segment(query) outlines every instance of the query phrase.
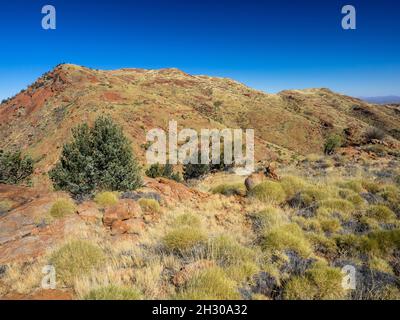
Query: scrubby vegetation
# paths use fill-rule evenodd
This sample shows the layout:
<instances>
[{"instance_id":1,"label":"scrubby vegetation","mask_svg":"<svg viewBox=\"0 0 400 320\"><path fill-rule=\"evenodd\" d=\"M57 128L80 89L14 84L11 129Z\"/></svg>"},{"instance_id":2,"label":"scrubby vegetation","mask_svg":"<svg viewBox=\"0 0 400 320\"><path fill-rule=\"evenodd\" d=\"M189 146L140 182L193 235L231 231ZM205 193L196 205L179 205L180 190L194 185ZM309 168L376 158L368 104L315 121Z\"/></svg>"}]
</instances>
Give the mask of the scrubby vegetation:
<instances>
[{"instance_id":1,"label":"scrubby vegetation","mask_svg":"<svg viewBox=\"0 0 400 320\"><path fill-rule=\"evenodd\" d=\"M180 173L178 172L174 172L173 167L171 164L161 165L158 163L157 164L153 164L147 169L145 173L148 177L153 178L163 177L166 178L171 179L177 182L181 182L182 181L182 177Z\"/></svg>"},{"instance_id":2,"label":"scrubby vegetation","mask_svg":"<svg viewBox=\"0 0 400 320\"><path fill-rule=\"evenodd\" d=\"M185 286L185 288L175 297L176 299L191 300L232 300L239 299L240 297L237 286L234 280L229 279L225 273L221 268L215 267L200 272L191 278Z\"/></svg>"},{"instance_id":3,"label":"scrubby vegetation","mask_svg":"<svg viewBox=\"0 0 400 320\"><path fill-rule=\"evenodd\" d=\"M89 273L96 268L101 266L104 261L105 256L102 250L97 246L85 241L76 240L68 243L54 252L49 259L52 265L54 266L57 273L57 280L64 284L71 285L76 277Z\"/></svg>"},{"instance_id":4,"label":"scrubby vegetation","mask_svg":"<svg viewBox=\"0 0 400 320\"><path fill-rule=\"evenodd\" d=\"M74 214L76 210L76 207L72 200L68 199L61 199L56 201L53 205L50 210L50 213L51 217L56 218L61 218Z\"/></svg>"},{"instance_id":5,"label":"scrubby vegetation","mask_svg":"<svg viewBox=\"0 0 400 320\"><path fill-rule=\"evenodd\" d=\"M113 285L108 285L110 286L103 287L96 289L90 291L84 298L86 300L141 300L141 295L139 291L129 287L120 287Z\"/></svg>"},{"instance_id":6,"label":"scrubby vegetation","mask_svg":"<svg viewBox=\"0 0 400 320\"><path fill-rule=\"evenodd\" d=\"M148 198L139 189L137 196L143 215L154 219L147 221L140 236L125 234L121 237L102 237L97 230L81 232L82 238L57 249L44 259L55 266L60 283L76 292L78 298L96 300L111 299L317 299L400 299L400 293L398 280L399 272L400 225L399 218L400 189L395 179L398 171L383 174L371 166L355 172L343 165L337 154L328 158L332 163L332 167L320 166L322 156L308 158L298 167L286 168L277 180L266 178L247 193L244 189L243 179L226 173L211 175L194 185L202 191L198 199L181 199L173 204ZM356 271L356 290L342 287L344 266L353 266ZM111 202L120 201L113 193L102 192L96 195L95 200L100 208L110 205L108 197L112 195ZM55 216L68 217L68 206L60 205ZM11 272L3 278L5 283L13 283L15 277Z\"/></svg>"},{"instance_id":7,"label":"scrubby vegetation","mask_svg":"<svg viewBox=\"0 0 400 320\"><path fill-rule=\"evenodd\" d=\"M211 192L215 194L217 193L220 194L227 196L234 195L240 195L244 196L246 194L246 190L244 184L242 183L237 183L235 184L222 184L212 188Z\"/></svg>"},{"instance_id":8,"label":"scrubby vegetation","mask_svg":"<svg viewBox=\"0 0 400 320\"><path fill-rule=\"evenodd\" d=\"M141 207L143 211L148 212L159 212L160 210L160 206L159 202L153 199L147 199L143 198L138 200L138 202Z\"/></svg>"},{"instance_id":9,"label":"scrubby vegetation","mask_svg":"<svg viewBox=\"0 0 400 320\"><path fill-rule=\"evenodd\" d=\"M370 127L365 133L366 142L369 143L373 140L380 140L384 139L386 135L384 131L380 129L375 127Z\"/></svg>"},{"instance_id":10,"label":"scrubby vegetation","mask_svg":"<svg viewBox=\"0 0 400 320\"><path fill-rule=\"evenodd\" d=\"M73 139L71 143L64 145L60 161L53 170L49 173L56 189L68 191L75 196L90 195L97 190L123 191L137 189L141 184L141 180L139 167L133 155L129 141L124 135L121 128L114 123L111 118L103 117L98 117L91 129L87 124L80 125L72 131Z\"/></svg>"},{"instance_id":11,"label":"scrubby vegetation","mask_svg":"<svg viewBox=\"0 0 400 320\"><path fill-rule=\"evenodd\" d=\"M173 230L166 234L163 240L165 246L168 251L175 252L179 253L186 252L193 249L197 246L205 242L207 238L205 234L199 229L187 226L183 226Z\"/></svg>"},{"instance_id":12,"label":"scrubby vegetation","mask_svg":"<svg viewBox=\"0 0 400 320\"><path fill-rule=\"evenodd\" d=\"M14 152L6 152L0 149L0 183L7 184L19 184L25 181L32 175L33 171L33 165L34 163L31 157L27 156L22 156L20 151Z\"/></svg>"},{"instance_id":13,"label":"scrubby vegetation","mask_svg":"<svg viewBox=\"0 0 400 320\"><path fill-rule=\"evenodd\" d=\"M326 140L324 146L324 153L328 155L332 154L342 145L343 141L342 137L341 136L336 134L331 134Z\"/></svg>"},{"instance_id":14,"label":"scrubby vegetation","mask_svg":"<svg viewBox=\"0 0 400 320\"><path fill-rule=\"evenodd\" d=\"M96 195L94 199L94 200L99 206L104 207L110 206L114 205L118 203L118 196L115 192L111 192L107 191L105 192L101 192L97 194Z\"/></svg>"},{"instance_id":15,"label":"scrubby vegetation","mask_svg":"<svg viewBox=\"0 0 400 320\"><path fill-rule=\"evenodd\" d=\"M281 203L285 200L286 196L285 192L281 185L277 182L271 181L267 181L261 183L251 190L250 195L252 197L262 202L269 203L273 203L277 204Z\"/></svg>"}]
</instances>

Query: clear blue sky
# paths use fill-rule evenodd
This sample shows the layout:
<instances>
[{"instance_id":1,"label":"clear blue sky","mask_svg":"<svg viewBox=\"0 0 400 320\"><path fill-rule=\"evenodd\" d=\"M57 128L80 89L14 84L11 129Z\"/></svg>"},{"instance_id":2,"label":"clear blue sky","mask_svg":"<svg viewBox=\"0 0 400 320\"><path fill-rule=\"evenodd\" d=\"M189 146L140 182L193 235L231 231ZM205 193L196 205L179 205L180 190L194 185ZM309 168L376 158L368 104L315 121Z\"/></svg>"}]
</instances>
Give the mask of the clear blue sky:
<instances>
[{"instance_id":1,"label":"clear blue sky","mask_svg":"<svg viewBox=\"0 0 400 320\"><path fill-rule=\"evenodd\" d=\"M285 89L315 87L328 87L336 91L356 96L400 95L400 1L394 0L319 0L242 1L174 0L157 1L153 0L111 0L62 1L58 0L13 0L0 2L0 99L13 95L60 62L68 62L95 68L108 69L127 67L152 68L176 67L193 74L204 74L234 78L252 87L273 93ZM46 31L41 28L41 7L51 3L57 8L57 31ZM357 30L346 31L341 28L341 6L352 3L357 9Z\"/></svg>"}]
</instances>

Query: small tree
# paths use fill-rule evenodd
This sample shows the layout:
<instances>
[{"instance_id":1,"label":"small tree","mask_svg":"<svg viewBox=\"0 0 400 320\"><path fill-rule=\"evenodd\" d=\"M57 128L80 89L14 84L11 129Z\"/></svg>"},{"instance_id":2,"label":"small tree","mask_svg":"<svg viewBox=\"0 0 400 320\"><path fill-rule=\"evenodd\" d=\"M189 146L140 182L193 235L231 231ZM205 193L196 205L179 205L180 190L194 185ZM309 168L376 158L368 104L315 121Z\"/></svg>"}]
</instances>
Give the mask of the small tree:
<instances>
[{"instance_id":1,"label":"small tree","mask_svg":"<svg viewBox=\"0 0 400 320\"><path fill-rule=\"evenodd\" d=\"M147 168L146 172L145 172L147 176L152 178L163 177L174 180L178 182L182 182L182 178L179 172L175 172L173 171L173 167L172 165L168 163L164 166L162 166L158 163L154 164L152 164L148 170Z\"/></svg>"},{"instance_id":2,"label":"small tree","mask_svg":"<svg viewBox=\"0 0 400 320\"><path fill-rule=\"evenodd\" d=\"M105 190L120 191L133 190L141 186L140 169L134 157L128 140L124 135L121 128L114 123L111 118L105 117L98 117L92 129L86 123L72 130L73 137L72 142L64 145L60 160L53 170L49 174L53 182L56 189L68 191L76 196L91 195L96 190Z\"/></svg>"},{"instance_id":3,"label":"small tree","mask_svg":"<svg viewBox=\"0 0 400 320\"><path fill-rule=\"evenodd\" d=\"M208 164L202 164L201 162L201 158L200 153L198 159L198 164L194 164L190 162L184 165L183 168L183 178L186 180L199 178L209 173L210 169L210 165Z\"/></svg>"},{"instance_id":4,"label":"small tree","mask_svg":"<svg viewBox=\"0 0 400 320\"><path fill-rule=\"evenodd\" d=\"M152 164L149 169L147 169L145 173L148 177L153 178L161 177L163 173L163 169L161 165L158 163L154 164Z\"/></svg>"},{"instance_id":5,"label":"small tree","mask_svg":"<svg viewBox=\"0 0 400 320\"><path fill-rule=\"evenodd\" d=\"M342 137L336 134L331 134L327 139L324 145L324 153L328 155L333 154L342 144Z\"/></svg>"},{"instance_id":6,"label":"small tree","mask_svg":"<svg viewBox=\"0 0 400 320\"><path fill-rule=\"evenodd\" d=\"M31 157L27 156L23 157L20 151L14 152L5 152L2 150L0 150L0 183L7 184L18 184L26 180L32 175L33 171L33 161Z\"/></svg>"}]
</instances>

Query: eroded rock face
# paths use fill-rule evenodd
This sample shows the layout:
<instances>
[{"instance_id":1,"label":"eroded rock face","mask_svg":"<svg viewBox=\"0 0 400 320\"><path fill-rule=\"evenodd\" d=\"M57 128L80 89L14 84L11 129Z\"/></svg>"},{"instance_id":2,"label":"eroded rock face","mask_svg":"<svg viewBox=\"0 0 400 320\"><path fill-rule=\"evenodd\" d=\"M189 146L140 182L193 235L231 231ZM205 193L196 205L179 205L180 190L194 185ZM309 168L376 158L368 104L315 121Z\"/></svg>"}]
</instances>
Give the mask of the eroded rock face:
<instances>
[{"instance_id":1,"label":"eroded rock face","mask_svg":"<svg viewBox=\"0 0 400 320\"><path fill-rule=\"evenodd\" d=\"M65 196L63 193L51 193L24 187L0 185L0 201L11 201L13 204L12 208L4 215L0 217L0 264L26 260L33 257L37 257L41 255L49 248L54 245L64 237L65 220L57 220L50 226L42 222L54 202L59 198Z\"/></svg>"},{"instance_id":2,"label":"eroded rock face","mask_svg":"<svg viewBox=\"0 0 400 320\"><path fill-rule=\"evenodd\" d=\"M47 290L42 289L29 294L19 294L17 293L13 294L9 294L4 297L0 298L0 299L7 300L72 300L73 298L73 293L69 290L60 290L56 289L52 290L51 289Z\"/></svg>"},{"instance_id":3,"label":"eroded rock face","mask_svg":"<svg viewBox=\"0 0 400 320\"><path fill-rule=\"evenodd\" d=\"M117 204L106 209L104 215L103 221L104 225L110 227L117 221L122 221L127 220L134 217L138 217L142 215L142 211L140 206L136 201L129 199L121 199Z\"/></svg>"},{"instance_id":4,"label":"eroded rock face","mask_svg":"<svg viewBox=\"0 0 400 320\"><path fill-rule=\"evenodd\" d=\"M95 203L91 202L85 202L79 206L78 209L78 214L85 222L97 224L101 222L103 215L100 211Z\"/></svg>"}]
</instances>

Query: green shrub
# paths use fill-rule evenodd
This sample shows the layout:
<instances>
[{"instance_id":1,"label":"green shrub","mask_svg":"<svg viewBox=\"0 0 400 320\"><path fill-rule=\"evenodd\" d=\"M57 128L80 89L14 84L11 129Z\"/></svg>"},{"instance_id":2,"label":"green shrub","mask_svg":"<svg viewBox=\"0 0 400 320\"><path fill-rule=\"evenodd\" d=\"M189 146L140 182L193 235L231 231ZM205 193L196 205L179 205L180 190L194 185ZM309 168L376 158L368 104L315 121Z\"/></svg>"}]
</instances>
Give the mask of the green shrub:
<instances>
[{"instance_id":1,"label":"green shrub","mask_svg":"<svg viewBox=\"0 0 400 320\"><path fill-rule=\"evenodd\" d=\"M51 217L56 218L62 218L66 216L74 214L76 211L76 207L74 203L69 199L60 199L55 202L52 206L50 210L50 213Z\"/></svg>"},{"instance_id":2,"label":"green shrub","mask_svg":"<svg viewBox=\"0 0 400 320\"><path fill-rule=\"evenodd\" d=\"M330 267L321 265L317 265L309 270L307 270L305 276L295 276L289 280L284 289L284 298L290 300L324 300L345 299L346 293L342 286L342 282L343 276L340 269Z\"/></svg>"},{"instance_id":3,"label":"green shrub","mask_svg":"<svg viewBox=\"0 0 400 320\"><path fill-rule=\"evenodd\" d=\"M153 164L146 170L145 174L149 177L152 178L163 177L180 182L182 181L182 178L179 172L175 172L173 171L173 167L171 164L167 164L163 166L158 163L154 164Z\"/></svg>"},{"instance_id":4,"label":"green shrub","mask_svg":"<svg viewBox=\"0 0 400 320\"><path fill-rule=\"evenodd\" d=\"M54 185L57 190L64 190L69 192L75 196L90 195L96 190L126 191L135 189L141 186L140 169L133 155L130 143L123 133L121 128L112 122L111 118L103 117L99 117L92 128L85 124L79 126L72 131L73 138L72 142L64 145L60 160L55 167L49 173Z\"/></svg>"},{"instance_id":5,"label":"green shrub","mask_svg":"<svg viewBox=\"0 0 400 320\"><path fill-rule=\"evenodd\" d=\"M326 140L324 146L324 153L329 155L334 153L342 144L343 143L342 139L343 140L341 136L334 134L332 135L330 135Z\"/></svg>"},{"instance_id":6,"label":"green shrub","mask_svg":"<svg viewBox=\"0 0 400 320\"><path fill-rule=\"evenodd\" d=\"M98 205L102 207L106 207L114 205L118 203L118 197L116 193L112 192L102 192L97 194L96 195L94 199L94 200Z\"/></svg>"},{"instance_id":7,"label":"green shrub","mask_svg":"<svg viewBox=\"0 0 400 320\"><path fill-rule=\"evenodd\" d=\"M215 267L206 269L199 272L189 280L184 290L175 297L180 300L235 300L240 299L240 294L239 294L236 282L228 278L225 272L220 267Z\"/></svg>"},{"instance_id":8,"label":"green shrub","mask_svg":"<svg viewBox=\"0 0 400 320\"><path fill-rule=\"evenodd\" d=\"M183 170L183 176L184 180L195 179L205 176L210 170L210 166L207 164L200 164L202 163L196 164L189 163L184 165Z\"/></svg>"},{"instance_id":9,"label":"green shrub","mask_svg":"<svg viewBox=\"0 0 400 320\"><path fill-rule=\"evenodd\" d=\"M78 276L84 275L89 273L96 268L102 265L105 259L105 256L102 250L97 246L85 241L76 240L66 244L51 254L50 263L54 266L57 273L57 280L59 280L63 283L69 285L73 283L74 279Z\"/></svg>"},{"instance_id":10,"label":"green shrub","mask_svg":"<svg viewBox=\"0 0 400 320\"><path fill-rule=\"evenodd\" d=\"M28 179L32 175L33 171L33 160L28 156L23 157L20 152L5 152L0 149L0 184L19 184Z\"/></svg>"},{"instance_id":11,"label":"green shrub","mask_svg":"<svg viewBox=\"0 0 400 320\"><path fill-rule=\"evenodd\" d=\"M187 226L183 226L173 230L166 234L163 239L163 242L167 250L174 252L180 253L184 253L205 242L207 239L206 235L199 229Z\"/></svg>"},{"instance_id":12,"label":"green shrub","mask_svg":"<svg viewBox=\"0 0 400 320\"><path fill-rule=\"evenodd\" d=\"M127 287L123 287L112 285L99 288L90 291L84 298L86 300L140 300L142 297L139 291L133 288Z\"/></svg>"},{"instance_id":13,"label":"green shrub","mask_svg":"<svg viewBox=\"0 0 400 320\"><path fill-rule=\"evenodd\" d=\"M151 199L142 198L138 200L138 203L143 211L147 212L151 212L158 213L160 210L160 206L157 200Z\"/></svg>"},{"instance_id":14,"label":"green shrub","mask_svg":"<svg viewBox=\"0 0 400 320\"><path fill-rule=\"evenodd\" d=\"M158 163L154 164L152 164L146 171L145 173L148 177L153 178L161 177L163 174L163 167Z\"/></svg>"},{"instance_id":15,"label":"green shrub","mask_svg":"<svg viewBox=\"0 0 400 320\"><path fill-rule=\"evenodd\" d=\"M397 218L394 212L387 207L383 205L372 205L374 206L370 206L367 210L367 216L368 216L382 222L388 222Z\"/></svg>"},{"instance_id":16,"label":"green shrub","mask_svg":"<svg viewBox=\"0 0 400 320\"><path fill-rule=\"evenodd\" d=\"M224 184L218 185L218 186L211 189L211 192L215 194L221 194L226 196L237 195L244 196L246 193L246 189L243 183L238 183L234 184Z\"/></svg>"},{"instance_id":17,"label":"green shrub","mask_svg":"<svg viewBox=\"0 0 400 320\"><path fill-rule=\"evenodd\" d=\"M252 189L251 190L249 194L251 197L255 198L260 201L268 203L281 203L286 199L286 195L282 187L278 182L270 181L266 181L257 185Z\"/></svg>"},{"instance_id":18,"label":"green shrub","mask_svg":"<svg viewBox=\"0 0 400 320\"><path fill-rule=\"evenodd\" d=\"M307 257L312 254L312 250L311 245L304 233L298 225L294 223L290 223L292 224L287 224L274 228L271 230L266 232L262 239L261 246L264 251L277 250L294 250L302 256Z\"/></svg>"}]
</instances>

